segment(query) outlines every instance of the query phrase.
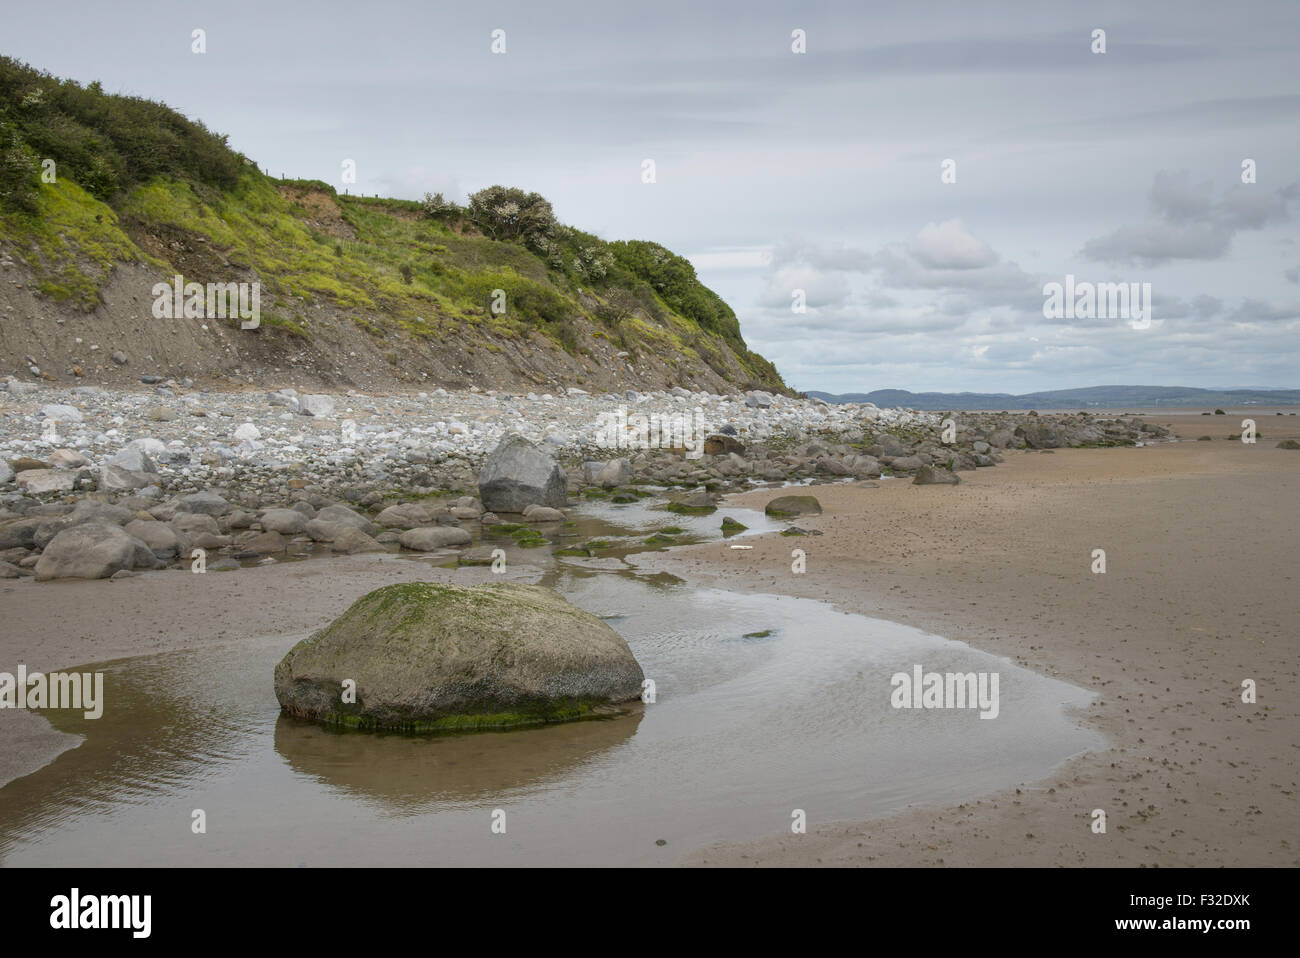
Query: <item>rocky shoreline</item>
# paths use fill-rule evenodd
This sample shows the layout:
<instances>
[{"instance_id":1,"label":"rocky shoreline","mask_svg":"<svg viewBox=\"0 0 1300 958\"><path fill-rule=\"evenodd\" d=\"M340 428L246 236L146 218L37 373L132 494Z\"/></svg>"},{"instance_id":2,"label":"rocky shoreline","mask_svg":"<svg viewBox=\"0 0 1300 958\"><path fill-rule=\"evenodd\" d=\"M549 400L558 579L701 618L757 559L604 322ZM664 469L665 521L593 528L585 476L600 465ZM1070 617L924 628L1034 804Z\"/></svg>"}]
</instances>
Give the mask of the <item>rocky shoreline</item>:
<instances>
[{"instance_id":1,"label":"rocky shoreline","mask_svg":"<svg viewBox=\"0 0 1300 958\"><path fill-rule=\"evenodd\" d=\"M278 561L297 542L339 553L456 548L471 543L465 523L504 524L480 499L478 485L486 462L509 434L521 435L557 466L561 489L539 493L521 522L508 523L519 544L547 544L538 528L565 519L561 508L581 497L627 502L651 496L667 496L681 512L711 511L716 497L766 484L912 477L916 483L956 483L959 472L997 465L1008 450L1144 444L1169 440L1168 429L1129 417L1024 413L932 413L793 398L759 392L724 396L676 388L668 392L591 395L573 388L561 395L469 390L396 395L199 392L173 381L153 385L152 391L110 392L94 386L55 390L10 378L0 398L0 577L97 578L168 566L189 567L193 549L203 549L208 570L240 568L240 560ZM496 510L511 516L525 501L514 497Z\"/></svg>"}]
</instances>

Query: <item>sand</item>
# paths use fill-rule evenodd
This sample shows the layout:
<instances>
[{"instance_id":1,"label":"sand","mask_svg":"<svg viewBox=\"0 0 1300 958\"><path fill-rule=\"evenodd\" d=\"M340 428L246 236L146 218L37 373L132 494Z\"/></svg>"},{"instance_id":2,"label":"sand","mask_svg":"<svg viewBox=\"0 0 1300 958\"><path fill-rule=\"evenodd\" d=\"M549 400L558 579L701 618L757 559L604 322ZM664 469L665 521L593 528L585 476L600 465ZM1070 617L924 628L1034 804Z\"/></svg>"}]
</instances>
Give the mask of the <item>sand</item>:
<instances>
[{"instance_id":1,"label":"sand","mask_svg":"<svg viewBox=\"0 0 1300 958\"><path fill-rule=\"evenodd\" d=\"M815 487L825 514L798 522L823 536L751 538L754 551L732 551L725 543L693 547L649 560L701 584L820 598L841 608L925 628L1097 692L1101 698L1080 718L1110 739L1112 750L1075 757L1049 778L949 807L915 807L873 822L820 823L809 808L809 833L702 850L688 863L713 866L1293 866L1300 863L1297 700L1297 546L1300 536L1300 452L1275 449L1277 439L1297 436L1297 420L1260 420L1268 439L1252 446L1226 440L1225 417L1163 416L1184 437L1212 433L1217 440L1146 447L1014 453L999 467L963 473L963 485L917 487L905 481ZM758 491L735 497L737 503L758 506L777 493ZM807 573L790 573L793 548L807 551ZM1257 704L1241 702L1242 679L1257 682ZM1106 550L1107 573L1091 572L1093 549ZM1106 810L1107 833L1092 832L1092 811Z\"/></svg>"},{"instance_id":2,"label":"sand","mask_svg":"<svg viewBox=\"0 0 1300 958\"><path fill-rule=\"evenodd\" d=\"M825 531L821 537L749 537L750 552L719 543L640 555L638 566L672 572L698 584L820 598L841 608L925 628L1099 693L1099 700L1078 719L1101 730L1114 747L1072 759L1049 778L949 807L917 807L869 822L827 823L809 807L809 833L695 851L685 863L705 865L1277 865L1300 864L1300 811L1297 807L1297 562L1300 527L1300 452L1274 449L1277 439L1300 436L1300 419L1260 418L1267 439L1251 447L1222 438L1241 427L1234 417L1162 416L1187 438L1211 432L1216 441L1131 448L1013 453L997 468L964 473L962 486L917 487L904 480L815 486L826 513L798 524ZM50 669L317 626L378 585L449 575L424 563L381 557L352 557L282 565L228 574L150 573L113 583L0 582L0 669ZM30 772L76 742L28 713L0 712L0 783ZM727 501L759 506L778 493L761 489ZM1258 684L1258 703L1241 703L1241 681L1250 677ZM1107 550L1107 574L1091 573L1092 549ZM790 551L807 551L807 573L791 574ZM1093 834L1091 812L1101 807L1107 814L1107 834Z\"/></svg>"}]
</instances>

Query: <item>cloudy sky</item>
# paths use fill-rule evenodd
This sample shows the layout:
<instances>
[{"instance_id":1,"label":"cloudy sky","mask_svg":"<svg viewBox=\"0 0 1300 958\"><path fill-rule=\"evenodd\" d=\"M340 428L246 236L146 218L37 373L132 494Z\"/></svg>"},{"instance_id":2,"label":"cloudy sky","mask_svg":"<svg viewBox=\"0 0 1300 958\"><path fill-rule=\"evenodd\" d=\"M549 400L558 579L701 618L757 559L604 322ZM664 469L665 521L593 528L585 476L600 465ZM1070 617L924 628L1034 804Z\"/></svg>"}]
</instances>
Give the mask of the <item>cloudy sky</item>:
<instances>
[{"instance_id":1,"label":"cloudy sky","mask_svg":"<svg viewBox=\"0 0 1300 958\"><path fill-rule=\"evenodd\" d=\"M0 51L53 73L166 102L215 129L270 172L340 182L344 160L356 161L357 191L415 198L432 189L458 197L495 182L535 190L550 198L560 219L610 239L649 238L691 258L703 280L734 306L750 346L772 359L792 387L838 392L890 388L1019 392L1111 383L1217 386L1299 386L1300 320L1300 2L1274 2L802 2L503 2L76 0L57 6L6 2ZM1044 283L1150 283L1150 324L1118 318L1044 319ZM206 30L206 54L191 53L193 29ZM504 31L505 53L492 53L494 30ZM1254 160L1255 183L1243 183L1243 161ZM655 161L655 183L642 182L646 159ZM795 30L804 31L807 52L793 52ZM1105 53L1093 53L1096 30L1105 30Z\"/></svg>"}]
</instances>

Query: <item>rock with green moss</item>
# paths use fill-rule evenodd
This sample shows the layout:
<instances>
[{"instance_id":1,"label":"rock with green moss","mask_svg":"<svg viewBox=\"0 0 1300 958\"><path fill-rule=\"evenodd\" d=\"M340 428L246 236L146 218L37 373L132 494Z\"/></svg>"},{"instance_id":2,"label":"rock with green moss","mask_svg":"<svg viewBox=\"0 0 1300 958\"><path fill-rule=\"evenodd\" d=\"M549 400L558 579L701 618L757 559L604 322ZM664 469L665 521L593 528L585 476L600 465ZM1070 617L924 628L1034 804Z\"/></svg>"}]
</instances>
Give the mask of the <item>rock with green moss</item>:
<instances>
[{"instance_id":1,"label":"rock with green moss","mask_svg":"<svg viewBox=\"0 0 1300 958\"><path fill-rule=\"evenodd\" d=\"M733 518L729 516L724 516L721 525L721 530L724 535L732 535L746 530L749 528Z\"/></svg>"},{"instance_id":2,"label":"rock with green moss","mask_svg":"<svg viewBox=\"0 0 1300 958\"><path fill-rule=\"evenodd\" d=\"M803 515L822 515L822 508L816 497L809 495L792 495L779 497L770 501L765 508L765 513L769 516L777 518L790 518Z\"/></svg>"},{"instance_id":3,"label":"rock with green moss","mask_svg":"<svg viewBox=\"0 0 1300 958\"><path fill-rule=\"evenodd\" d=\"M1300 441L1293 439L1288 439L1277 443L1276 449L1277 448L1292 450L1300 450Z\"/></svg>"},{"instance_id":4,"label":"rock with green moss","mask_svg":"<svg viewBox=\"0 0 1300 958\"><path fill-rule=\"evenodd\" d=\"M601 620L569 603L551 589L511 582L468 587L422 583L385 586L362 597L335 621L294 646L275 668L274 689L285 714L352 729L423 731L466 730L540 724L599 715L640 696L644 674L624 639Z\"/></svg>"},{"instance_id":5,"label":"rock with green moss","mask_svg":"<svg viewBox=\"0 0 1300 958\"><path fill-rule=\"evenodd\" d=\"M716 506L706 489L698 488L693 491L675 497L666 505L669 511L680 514L695 515L707 515L716 511Z\"/></svg>"}]
</instances>

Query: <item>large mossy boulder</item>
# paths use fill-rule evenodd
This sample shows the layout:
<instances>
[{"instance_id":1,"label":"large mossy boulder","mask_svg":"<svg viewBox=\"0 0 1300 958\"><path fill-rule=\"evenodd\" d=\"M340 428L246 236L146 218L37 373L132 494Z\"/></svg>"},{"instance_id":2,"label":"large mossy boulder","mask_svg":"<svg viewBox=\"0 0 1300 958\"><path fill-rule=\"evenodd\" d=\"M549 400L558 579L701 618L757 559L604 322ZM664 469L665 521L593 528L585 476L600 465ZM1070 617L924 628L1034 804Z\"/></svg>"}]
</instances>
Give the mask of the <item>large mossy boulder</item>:
<instances>
[{"instance_id":1,"label":"large mossy boulder","mask_svg":"<svg viewBox=\"0 0 1300 958\"><path fill-rule=\"evenodd\" d=\"M362 597L336 620L296 645L275 668L274 683L280 706L290 715L339 726L424 732L510 727L591 717L640 696L644 674L624 639L601 620L567 602L551 589L506 582L470 587L426 583L385 586ZM355 682L355 702L344 702L345 681Z\"/></svg>"}]
</instances>

